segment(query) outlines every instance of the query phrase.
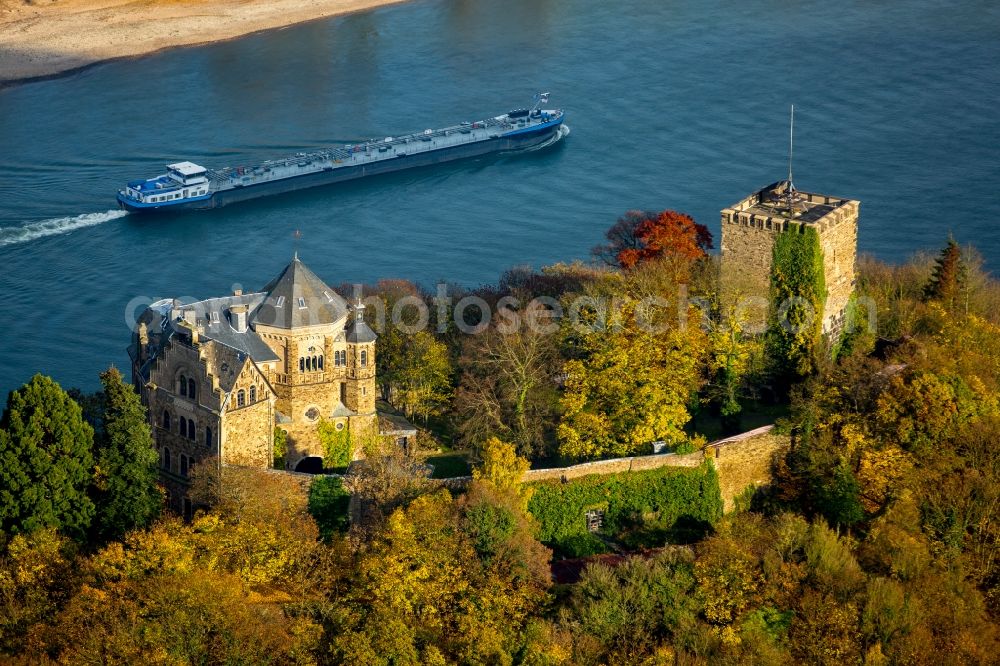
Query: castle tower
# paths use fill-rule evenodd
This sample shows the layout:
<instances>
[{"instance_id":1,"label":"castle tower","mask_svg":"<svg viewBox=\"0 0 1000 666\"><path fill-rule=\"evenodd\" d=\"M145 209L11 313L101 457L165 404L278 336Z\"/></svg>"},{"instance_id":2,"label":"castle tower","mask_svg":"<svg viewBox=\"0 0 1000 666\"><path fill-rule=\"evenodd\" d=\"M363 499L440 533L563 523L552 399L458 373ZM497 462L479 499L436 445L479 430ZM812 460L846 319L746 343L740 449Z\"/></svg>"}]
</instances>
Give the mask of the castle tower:
<instances>
[{"instance_id":1,"label":"castle tower","mask_svg":"<svg viewBox=\"0 0 1000 666\"><path fill-rule=\"evenodd\" d=\"M356 421L358 426L363 427L374 424L376 411L375 350L376 335L364 320L365 306L359 301L352 307L351 320L347 327L345 338L347 345L347 372L345 392L345 406L357 414Z\"/></svg>"},{"instance_id":2,"label":"castle tower","mask_svg":"<svg viewBox=\"0 0 1000 666\"><path fill-rule=\"evenodd\" d=\"M817 230L823 253L825 286L827 291L823 312L822 330L827 336L836 337L843 328L847 307L856 283L856 267L857 230L860 202L797 190L789 179L765 187L733 205L721 211L722 243L721 241L723 283L736 284L746 296L768 298L772 266L773 246L778 235L807 226Z\"/></svg>"},{"instance_id":3,"label":"castle tower","mask_svg":"<svg viewBox=\"0 0 1000 666\"><path fill-rule=\"evenodd\" d=\"M262 289L260 306L254 311L252 321L254 331L279 360L270 379L275 391L278 426L287 433L288 447L287 462L292 465L305 456L323 456L323 446L317 433L317 427L321 421L332 422L338 430L345 428L352 413L343 404L343 386L347 375L346 361L345 327L349 322L349 309L346 301L298 259L297 254L281 273Z\"/></svg>"}]
</instances>

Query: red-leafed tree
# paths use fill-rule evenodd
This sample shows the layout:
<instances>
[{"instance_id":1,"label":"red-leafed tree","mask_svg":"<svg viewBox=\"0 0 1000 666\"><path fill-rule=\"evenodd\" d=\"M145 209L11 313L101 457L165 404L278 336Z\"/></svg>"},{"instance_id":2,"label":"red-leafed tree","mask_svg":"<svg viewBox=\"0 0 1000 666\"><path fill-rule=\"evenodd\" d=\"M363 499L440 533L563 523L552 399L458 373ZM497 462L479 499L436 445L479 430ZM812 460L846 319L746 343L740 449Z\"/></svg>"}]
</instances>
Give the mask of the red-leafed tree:
<instances>
[{"instance_id":1,"label":"red-leafed tree","mask_svg":"<svg viewBox=\"0 0 1000 666\"><path fill-rule=\"evenodd\" d=\"M659 213L634 211L627 212L606 232L607 244L595 247L592 252L607 263L628 269L648 260L669 256L696 260L706 256L707 250L713 248L712 235L706 226L697 223L688 215L670 210L666 210Z\"/></svg>"}]
</instances>

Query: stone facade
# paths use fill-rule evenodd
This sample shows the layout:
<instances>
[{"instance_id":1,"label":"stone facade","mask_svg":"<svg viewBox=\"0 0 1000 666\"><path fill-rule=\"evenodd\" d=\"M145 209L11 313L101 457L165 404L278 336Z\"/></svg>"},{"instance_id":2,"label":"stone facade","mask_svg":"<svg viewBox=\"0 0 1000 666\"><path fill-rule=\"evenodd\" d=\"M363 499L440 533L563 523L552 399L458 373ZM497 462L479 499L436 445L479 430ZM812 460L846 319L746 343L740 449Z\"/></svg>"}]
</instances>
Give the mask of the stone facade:
<instances>
[{"instance_id":1,"label":"stone facade","mask_svg":"<svg viewBox=\"0 0 1000 666\"><path fill-rule=\"evenodd\" d=\"M149 411L154 440L161 457L162 475L174 508L190 510L186 497L191 466L212 457L224 463L269 469L274 461L273 440L275 426L287 433L286 466L291 469L308 458L325 455L316 428L323 421L331 422L337 430L365 431L377 423L375 403L375 335L364 322L362 305L350 306L297 259L261 291L184 304L168 299L153 304L142 314L130 349L133 381Z\"/></svg>"},{"instance_id":2,"label":"stone facade","mask_svg":"<svg viewBox=\"0 0 1000 666\"><path fill-rule=\"evenodd\" d=\"M745 295L759 300L768 298L772 263L772 252L776 236L795 225L808 225L818 232L823 252L825 281L827 291L823 315L823 332L835 337L842 328L848 304L854 289L856 277L857 228L860 202L795 190L787 180L762 189L721 212L723 281Z\"/></svg>"}]
</instances>

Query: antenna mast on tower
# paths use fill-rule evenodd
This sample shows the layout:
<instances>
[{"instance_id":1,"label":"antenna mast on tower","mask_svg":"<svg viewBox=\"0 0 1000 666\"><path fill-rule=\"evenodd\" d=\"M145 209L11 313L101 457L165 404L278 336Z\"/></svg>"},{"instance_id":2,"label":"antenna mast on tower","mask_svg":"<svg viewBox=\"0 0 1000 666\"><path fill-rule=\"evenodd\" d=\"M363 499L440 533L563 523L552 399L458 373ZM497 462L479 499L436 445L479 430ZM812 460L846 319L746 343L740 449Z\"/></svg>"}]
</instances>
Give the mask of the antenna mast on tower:
<instances>
[{"instance_id":1,"label":"antenna mast on tower","mask_svg":"<svg viewBox=\"0 0 1000 666\"><path fill-rule=\"evenodd\" d=\"M789 213L791 214L793 210L793 197L795 189L793 182L793 157L794 135L794 104L792 104L790 110L790 127L789 142L788 161L787 198Z\"/></svg>"}]
</instances>

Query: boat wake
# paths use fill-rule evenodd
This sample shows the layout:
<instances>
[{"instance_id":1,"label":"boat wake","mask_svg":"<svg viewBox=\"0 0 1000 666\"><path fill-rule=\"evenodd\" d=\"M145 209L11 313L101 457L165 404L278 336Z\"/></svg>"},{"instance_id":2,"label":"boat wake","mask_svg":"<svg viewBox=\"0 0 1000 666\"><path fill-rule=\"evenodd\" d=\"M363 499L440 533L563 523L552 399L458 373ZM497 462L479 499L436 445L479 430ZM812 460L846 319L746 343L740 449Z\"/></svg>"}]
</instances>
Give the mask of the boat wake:
<instances>
[{"instance_id":1,"label":"boat wake","mask_svg":"<svg viewBox=\"0 0 1000 666\"><path fill-rule=\"evenodd\" d=\"M561 125L556 133L546 141L536 146L526 149L525 152L532 152L538 150L544 149L558 142L570 134L570 127L564 124Z\"/></svg>"},{"instance_id":2,"label":"boat wake","mask_svg":"<svg viewBox=\"0 0 1000 666\"><path fill-rule=\"evenodd\" d=\"M99 225L112 220L124 217L129 212L120 210L111 210L101 213L88 213L70 217L55 218L31 223L18 227L6 227L0 228L0 247L23 243L49 236L65 234L83 228Z\"/></svg>"}]
</instances>

